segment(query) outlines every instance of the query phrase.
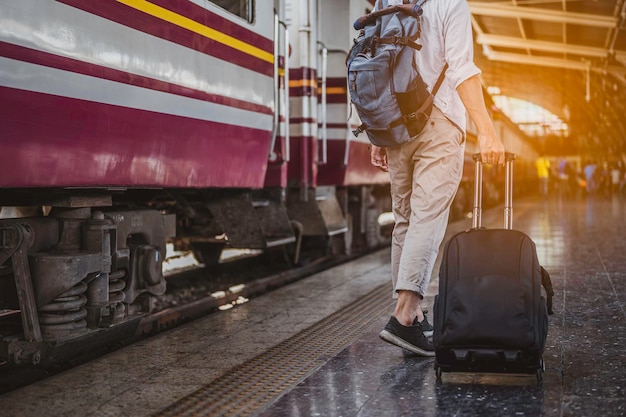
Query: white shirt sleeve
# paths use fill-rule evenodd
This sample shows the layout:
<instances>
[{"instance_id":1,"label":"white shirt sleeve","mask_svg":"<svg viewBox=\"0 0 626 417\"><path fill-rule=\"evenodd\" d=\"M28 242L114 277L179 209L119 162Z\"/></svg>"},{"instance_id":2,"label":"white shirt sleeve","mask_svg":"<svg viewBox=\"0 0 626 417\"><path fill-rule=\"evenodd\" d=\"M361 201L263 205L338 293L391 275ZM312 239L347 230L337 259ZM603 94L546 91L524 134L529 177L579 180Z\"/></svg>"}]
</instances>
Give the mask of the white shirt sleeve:
<instances>
[{"instance_id":1,"label":"white shirt sleeve","mask_svg":"<svg viewBox=\"0 0 626 417\"><path fill-rule=\"evenodd\" d=\"M469 10L469 4L465 1L458 1L456 6L449 8L446 17L448 21L444 23L445 55L445 59L449 66L446 76L455 88L464 81L473 76L481 73L480 69L474 64L473 47L473 41L471 21L471 14Z\"/></svg>"}]
</instances>

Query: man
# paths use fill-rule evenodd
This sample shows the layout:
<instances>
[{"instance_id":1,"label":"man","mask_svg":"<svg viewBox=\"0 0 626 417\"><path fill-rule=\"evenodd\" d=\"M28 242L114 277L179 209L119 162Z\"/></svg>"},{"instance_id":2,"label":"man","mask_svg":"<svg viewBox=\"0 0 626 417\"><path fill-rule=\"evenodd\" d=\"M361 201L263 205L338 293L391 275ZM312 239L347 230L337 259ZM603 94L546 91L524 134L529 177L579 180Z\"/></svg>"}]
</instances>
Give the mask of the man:
<instances>
[{"instance_id":1,"label":"man","mask_svg":"<svg viewBox=\"0 0 626 417\"><path fill-rule=\"evenodd\" d=\"M447 225L450 207L460 183L464 159L466 111L477 126L482 162L490 164L504 164L504 146L496 136L494 126L485 105L480 79L480 69L473 63L473 45L470 10L466 0L427 0L423 6L421 38L422 49L416 53L416 62L422 77L431 90L445 65L449 65L442 84L435 97L433 110L426 127L415 139L404 144L388 148L371 147L371 163L390 173L392 203L395 219L391 256L394 297L397 301L394 313L380 335L383 340L423 356L435 356L431 339L432 327L427 321L421 308L421 303L426 292L437 256ZM389 5L400 4L401 0L389 0Z\"/></svg>"}]
</instances>

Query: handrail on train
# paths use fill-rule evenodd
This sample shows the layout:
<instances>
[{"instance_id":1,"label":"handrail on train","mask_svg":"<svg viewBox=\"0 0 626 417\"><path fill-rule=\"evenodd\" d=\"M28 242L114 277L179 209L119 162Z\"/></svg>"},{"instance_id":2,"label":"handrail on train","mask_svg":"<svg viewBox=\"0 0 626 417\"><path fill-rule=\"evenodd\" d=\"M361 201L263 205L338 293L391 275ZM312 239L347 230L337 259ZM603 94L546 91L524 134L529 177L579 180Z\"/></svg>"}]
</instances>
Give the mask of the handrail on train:
<instances>
[{"instance_id":1,"label":"handrail on train","mask_svg":"<svg viewBox=\"0 0 626 417\"><path fill-rule=\"evenodd\" d=\"M327 93L326 89L327 85L327 76L328 54L328 49L321 40L316 43L321 46L321 69L321 112L320 116L322 124L322 156L320 164L327 164L327 144L328 140L327 129Z\"/></svg>"},{"instance_id":2,"label":"handrail on train","mask_svg":"<svg viewBox=\"0 0 626 417\"><path fill-rule=\"evenodd\" d=\"M322 124L322 156L320 164L326 164L327 162L328 143L327 122L328 119L327 114L327 78L328 56L329 53L340 53L348 56L348 51L341 49L328 49L323 42L319 41L317 42L321 47L321 53L322 57L321 64L321 112L320 117ZM349 146L349 137L347 134L346 152L344 159L344 165L347 165L348 152ZM347 131L350 131L349 123L346 124ZM349 108L347 108L347 112L349 115Z\"/></svg>"},{"instance_id":3,"label":"handrail on train","mask_svg":"<svg viewBox=\"0 0 626 417\"><path fill-rule=\"evenodd\" d=\"M288 162L290 159L290 105L289 74L289 34L286 22L280 21L277 13L274 16L274 101L275 105L272 132L272 138L270 148L269 159L273 161L278 158L274 150L279 129L280 123L280 77L279 73L280 43L280 26L284 28L283 35L284 33L284 75L285 97L285 155L283 155L283 160Z\"/></svg>"}]
</instances>

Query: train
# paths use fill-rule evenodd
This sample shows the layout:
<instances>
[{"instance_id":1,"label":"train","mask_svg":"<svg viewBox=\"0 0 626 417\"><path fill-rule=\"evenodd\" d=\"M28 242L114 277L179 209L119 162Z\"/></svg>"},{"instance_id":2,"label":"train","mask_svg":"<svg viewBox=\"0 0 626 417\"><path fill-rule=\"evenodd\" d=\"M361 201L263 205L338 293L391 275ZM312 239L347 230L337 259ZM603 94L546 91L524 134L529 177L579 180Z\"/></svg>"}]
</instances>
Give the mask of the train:
<instances>
[{"instance_id":1,"label":"train","mask_svg":"<svg viewBox=\"0 0 626 417\"><path fill-rule=\"evenodd\" d=\"M390 223L383 214L391 212L388 174L370 165L368 137L351 133L360 124L347 95L345 58L357 34L351 22L372 10L373 2L361 0L100 0L23 0L0 3L0 144L0 361L11 365L46 366L68 345L92 348L105 340L131 335L138 318L153 313L154 300L169 291L163 265L170 247L191 253L206 269L219 263L225 248L236 248L264 252L283 251L295 267L307 257L359 254L389 244ZM491 104L495 122L508 150L517 153L521 191L537 152L523 133ZM477 151L475 129L469 124L466 149L468 170L453 206L454 216L470 212L471 154ZM498 179L487 182L486 201L499 202Z\"/></svg>"}]
</instances>

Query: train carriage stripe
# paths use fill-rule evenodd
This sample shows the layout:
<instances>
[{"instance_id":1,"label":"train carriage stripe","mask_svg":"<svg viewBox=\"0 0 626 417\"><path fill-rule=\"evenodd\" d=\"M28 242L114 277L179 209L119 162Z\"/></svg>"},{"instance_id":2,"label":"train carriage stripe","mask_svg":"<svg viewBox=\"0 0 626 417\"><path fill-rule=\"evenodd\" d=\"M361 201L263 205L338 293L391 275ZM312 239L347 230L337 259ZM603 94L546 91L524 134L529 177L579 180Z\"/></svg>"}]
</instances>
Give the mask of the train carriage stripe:
<instances>
[{"instance_id":1,"label":"train carriage stripe","mask_svg":"<svg viewBox=\"0 0 626 417\"><path fill-rule=\"evenodd\" d=\"M97 186L235 187L262 188L271 138L270 130L186 117L127 107L5 87L0 86L0 95L6 108L0 115L4 127L0 142L4 146L11 146L28 137L27 145L16 147L10 152L0 153L0 187ZM207 158L212 155L211 163L207 165Z\"/></svg>"},{"instance_id":2,"label":"train carriage stripe","mask_svg":"<svg viewBox=\"0 0 626 417\"><path fill-rule=\"evenodd\" d=\"M98 65L20 46L0 41L0 55L7 58L53 68L121 83L200 100L264 114L272 114L272 109L269 107L221 95L213 94L148 77L138 75Z\"/></svg>"},{"instance_id":3,"label":"train carriage stripe","mask_svg":"<svg viewBox=\"0 0 626 417\"><path fill-rule=\"evenodd\" d=\"M158 16L151 14L143 10L125 4L117 0L84 1L80 0L56 0L59 2L120 24L229 62L245 68L253 70L268 76L273 76L273 41L261 36L191 3L189 7L196 7L199 11L184 11L190 17L150 3L142 0L137 6L144 7ZM219 30L213 29L205 25L203 21L210 22L210 26ZM163 19L162 16L172 19L175 23ZM272 57L268 62L268 55ZM218 39L213 38L218 35Z\"/></svg>"},{"instance_id":4,"label":"train carriage stripe","mask_svg":"<svg viewBox=\"0 0 626 417\"><path fill-rule=\"evenodd\" d=\"M347 83L346 77L328 77L326 85L327 102L330 104L346 104L348 101L347 87L346 83ZM321 97L321 85L317 95Z\"/></svg>"},{"instance_id":5,"label":"train carriage stripe","mask_svg":"<svg viewBox=\"0 0 626 417\"><path fill-rule=\"evenodd\" d=\"M184 16L144 0L117 0L118 2L146 13L167 22L186 29L205 37L246 53L273 64L274 60L273 53L265 51L257 47L209 27Z\"/></svg>"},{"instance_id":6,"label":"train carriage stripe","mask_svg":"<svg viewBox=\"0 0 626 417\"><path fill-rule=\"evenodd\" d=\"M224 34L244 42L255 46L266 52L273 52L274 45L273 38L268 38L263 36L255 30L249 30L241 25L252 26L240 19L236 18L241 24L235 24L221 16L212 12L205 8L198 5L198 1L193 2L189 0L183 2L176 0L150 0L151 3L190 19L200 24L208 26Z\"/></svg>"}]
</instances>

